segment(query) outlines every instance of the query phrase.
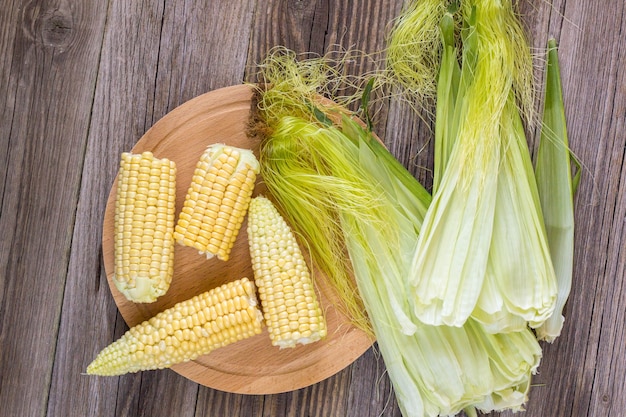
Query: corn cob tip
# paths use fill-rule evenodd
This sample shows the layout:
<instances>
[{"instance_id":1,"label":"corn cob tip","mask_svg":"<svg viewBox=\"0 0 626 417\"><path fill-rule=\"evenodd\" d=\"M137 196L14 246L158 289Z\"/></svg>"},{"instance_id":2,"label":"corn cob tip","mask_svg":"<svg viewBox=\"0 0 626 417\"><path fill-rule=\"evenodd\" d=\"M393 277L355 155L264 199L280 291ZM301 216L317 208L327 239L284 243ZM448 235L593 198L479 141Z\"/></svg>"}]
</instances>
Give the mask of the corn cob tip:
<instances>
[{"instance_id":1,"label":"corn cob tip","mask_svg":"<svg viewBox=\"0 0 626 417\"><path fill-rule=\"evenodd\" d=\"M175 230L174 237L179 244L197 249L200 254L205 254L209 258L216 257L224 261L228 260L246 213L260 168L260 164L251 150L238 148L220 143L209 145L201 157L196 166Z\"/></svg>"},{"instance_id":2,"label":"corn cob tip","mask_svg":"<svg viewBox=\"0 0 626 417\"><path fill-rule=\"evenodd\" d=\"M255 284L247 278L242 278L198 295L188 300L180 302L150 319L128 330L121 338L104 348L87 368L86 373L90 375L112 376L141 371L168 368L175 364L193 360L216 349L260 333L262 329L262 314L257 305Z\"/></svg>"},{"instance_id":3,"label":"corn cob tip","mask_svg":"<svg viewBox=\"0 0 626 417\"><path fill-rule=\"evenodd\" d=\"M260 171L260 164L253 152L249 149L238 148L233 146L227 145L223 143L219 143L210 145L206 148L216 155L226 152L231 152L231 155L236 158L239 158L237 166L235 170L241 167L252 170L257 175Z\"/></svg>"}]
</instances>

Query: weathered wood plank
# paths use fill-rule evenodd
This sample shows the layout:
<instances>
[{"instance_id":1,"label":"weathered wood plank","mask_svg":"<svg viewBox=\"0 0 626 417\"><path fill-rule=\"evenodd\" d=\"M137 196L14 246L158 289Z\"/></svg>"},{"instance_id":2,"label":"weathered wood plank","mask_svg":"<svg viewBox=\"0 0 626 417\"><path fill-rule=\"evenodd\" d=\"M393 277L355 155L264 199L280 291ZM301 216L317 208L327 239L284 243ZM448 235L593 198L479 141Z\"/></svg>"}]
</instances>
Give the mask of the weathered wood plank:
<instances>
[{"instance_id":1,"label":"weathered wood plank","mask_svg":"<svg viewBox=\"0 0 626 417\"><path fill-rule=\"evenodd\" d=\"M384 141L390 152L430 191L432 187L433 177L432 167L433 163L433 152L434 146L433 139L434 125L430 108L419 110L413 105L402 99L391 99L389 106L389 114L386 121Z\"/></svg>"},{"instance_id":2,"label":"weathered wood plank","mask_svg":"<svg viewBox=\"0 0 626 417\"><path fill-rule=\"evenodd\" d=\"M142 389L142 378L150 379L149 375L128 376L123 379L80 376L97 352L122 334L127 328L117 312L101 264L102 222L107 196L116 173L120 152L129 150L151 124L154 104L154 90L163 12L163 4L159 2L130 3L121 1L111 1L101 17L108 16L106 30L99 36L102 41L100 64L92 67L99 69L87 146L85 153L80 192L60 325L59 338L47 415L56 416L81 415L117 416L129 411L129 415L135 415L145 399L139 400L147 391ZM184 390L172 384L177 395L184 397Z\"/></svg>"},{"instance_id":3,"label":"weathered wood plank","mask_svg":"<svg viewBox=\"0 0 626 417\"><path fill-rule=\"evenodd\" d=\"M196 400L199 386L191 381L183 378L171 370L144 372L137 375L125 376L120 378L117 394L118 399L115 416L135 416L139 417L166 416L174 415L184 417L193 417L196 409Z\"/></svg>"},{"instance_id":4,"label":"weathered wood plank","mask_svg":"<svg viewBox=\"0 0 626 417\"><path fill-rule=\"evenodd\" d=\"M623 78L618 69L624 67L623 38L618 28L624 28L624 2L612 1L601 5L585 3L568 2L563 6L564 21L561 31L561 51L569 129L573 149L584 164L584 180L578 192L576 217L577 225L575 269L575 286L569 301L569 323L565 330L569 332L569 342L577 346L570 358L567 351L555 352L559 367L564 367L559 390L551 390L551 399L562 401L565 408L572 406L572 415L599 415L590 408L591 404L606 393L596 391L596 382L608 377L614 378L611 361L601 343L606 333L613 331L613 322L604 317L606 309L619 302L612 284L616 277L610 274L610 265L616 264L619 254L610 248L614 238L611 228L616 222L616 201L623 161L624 139L616 130L619 114L624 114L624 96L619 94L619 89L623 89ZM623 395L609 397L616 406L624 401ZM605 31L596 30L600 27L617 29ZM616 356L620 351L612 351Z\"/></svg>"},{"instance_id":5,"label":"weathered wood plank","mask_svg":"<svg viewBox=\"0 0 626 417\"><path fill-rule=\"evenodd\" d=\"M3 278L1 316L0 398L5 415L41 415L45 413L57 336L58 324L72 235L78 187L88 128L104 19L102 5L98 3L73 5L64 0L14 3L20 12L5 30L14 33L8 79L11 110L10 127L2 142L8 159L0 224L0 274Z\"/></svg>"},{"instance_id":6,"label":"weathered wood plank","mask_svg":"<svg viewBox=\"0 0 626 417\"><path fill-rule=\"evenodd\" d=\"M326 0L315 0L307 2L290 0L273 0L265 2L258 2L255 10L253 31L251 35L250 45L248 53L248 65L255 65L261 62L271 48L278 45L283 46L299 53L310 52L323 54L323 35L328 29L328 16L329 10ZM247 75L248 79L252 80L251 76ZM254 67L251 67L252 70L254 74Z\"/></svg>"},{"instance_id":7,"label":"weathered wood plank","mask_svg":"<svg viewBox=\"0 0 626 417\"><path fill-rule=\"evenodd\" d=\"M205 417L226 415L241 416L247 415L254 416L263 416L265 397L261 395L243 395L223 392L204 387L201 387L198 394L195 417Z\"/></svg>"},{"instance_id":8,"label":"weathered wood plank","mask_svg":"<svg viewBox=\"0 0 626 417\"><path fill-rule=\"evenodd\" d=\"M348 369L344 369L335 375L317 384L291 392L265 396L264 401L263 416L277 416L312 417L337 416L351 415L346 411L347 399L346 389L349 385L350 379L350 373Z\"/></svg>"},{"instance_id":9,"label":"weathered wood plank","mask_svg":"<svg viewBox=\"0 0 626 417\"><path fill-rule=\"evenodd\" d=\"M14 22L19 21L20 8L17 0L4 7L0 13L0 54L3 58L0 62L0 96L4 97L5 104L0 110L0 208L3 218L13 217L9 220L0 221L0 231L3 224L7 227L14 222L14 218L17 213L17 199L9 199L11 186L8 182L8 178L16 174L14 170L21 167L21 162L24 152L25 141L11 141L11 130L13 129L15 112L15 103L19 76L13 68L14 60L15 35L18 26ZM0 271L6 271L8 260L9 240L0 239ZM0 306L3 305L4 289L7 279L0 275Z\"/></svg>"},{"instance_id":10,"label":"weathered wood plank","mask_svg":"<svg viewBox=\"0 0 626 417\"><path fill-rule=\"evenodd\" d=\"M576 409L587 409L588 415L620 415L626 407L625 385L626 381L626 348L624 344L624 324L626 320L623 305L626 294L624 287L624 253L626 207L624 203L625 182L626 140L623 134L626 120L626 80L623 69L626 64L626 49L624 45L624 34L626 30L626 5L619 1L610 1L600 7L588 7L571 10L574 21L582 22L577 32L576 51L580 51L582 60L572 62L569 85L582 85L575 93L575 102L587 102L573 115L581 128L582 159L589 162L589 181L578 201L592 202L592 206L582 203L583 223L579 229L579 237L584 237L586 252L577 258L576 266L583 271L581 280L590 280L589 293L582 293L579 303L589 305L589 294L594 294L589 339L585 353L585 374L576 379L582 382L574 397ZM590 123L590 116L599 118L596 123ZM601 32L593 29L599 27L607 28ZM591 124L593 128L585 130Z\"/></svg>"},{"instance_id":11,"label":"weathered wood plank","mask_svg":"<svg viewBox=\"0 0 626 417\"><path fill-rule=\"evenodd\" d=\"M386 374L386 369L382 358L378 350L377 344L370 349L351 366L352 378L348 401L348 411L347 416L365 416L388 417L401 416L389 379Z\"/></svg>"},{"instance_id":12,"label":"weathered wood plank","mask_svg":"<svg viewBox=\"0 0 626 417\"><path fill-rule=\"evenodd\" d=\"M158 71L155 88L155 111L152 122L156 121L177 106L198 95L218 88L239 84L243 82L255 1L249 0L235 2L222 0L218 1L196 0L187 2L165 1L165 6L159 54Z\"/></svg>"},{"instance_id":13,"label":"weathered wood plank","mask_svg":"<svg viewBox=\"0 0 626 417\"><path fill-rule=\"evenodd\" d=\"M9 163L9 150L10 142L9 138L13 123L18 74L12 68L14 61L14 55L15 37L18 25L14 24L19 20L20 6L17 0L3 6L0 11L0 57L4 57L0 62L0 97L3 97L4 104L0 110L0 207L4 206L4 190L7 182ZM3 294L2 287L4 280L0 280L0 294ZM10 203L7 198L6 204ZM0 297L0 304L2 300Z\"/></svg>"}]
</instances>

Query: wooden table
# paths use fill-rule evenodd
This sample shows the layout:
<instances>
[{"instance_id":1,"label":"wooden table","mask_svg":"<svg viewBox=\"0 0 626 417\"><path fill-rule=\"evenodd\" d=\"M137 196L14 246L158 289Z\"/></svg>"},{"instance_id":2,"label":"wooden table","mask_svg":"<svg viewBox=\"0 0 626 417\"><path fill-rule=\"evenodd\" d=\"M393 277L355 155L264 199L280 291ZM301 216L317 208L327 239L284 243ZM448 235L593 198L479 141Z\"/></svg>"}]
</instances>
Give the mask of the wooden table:
<instances>
[{"instance_id":1,"label":"wooden table","mask_svg":"<svg viewBox=\"0 0 626 417\"><path fill-rule=\"evenodd\" d=\"M120 152L130 149L149 127L173 108L206 91L254 80L255 66L275 44L322 54L333 43L369 51L381 50L389 22L398 14L403 1L291 0L74 1L68 0L32 1L8 0L0 7L0 402L0 414L9 417L52 416L284 416L355 417L400 416L381 358L371 349L349 367L319 384L293 392L262 396L229 394L200 386L169 370L106 378L81 375L96 353L127 330L109 291L101 260L102 223L106 200L116 172ZM535 378L526 416L626 416L626 307L626 168L626 6L623 0L589 1L580 0L524 1L520 5L535 48L542 49L550 35L559 42L571 146L584 165L583 179L576 198L576 253L574 286L566 311L567 319L562 336L552 345L546 345L539 375ZM407 107L393 100L385 105L377 131L394 154L425 184L430 184L431 145L429 128Z\"/></svg>"}]
</instances>

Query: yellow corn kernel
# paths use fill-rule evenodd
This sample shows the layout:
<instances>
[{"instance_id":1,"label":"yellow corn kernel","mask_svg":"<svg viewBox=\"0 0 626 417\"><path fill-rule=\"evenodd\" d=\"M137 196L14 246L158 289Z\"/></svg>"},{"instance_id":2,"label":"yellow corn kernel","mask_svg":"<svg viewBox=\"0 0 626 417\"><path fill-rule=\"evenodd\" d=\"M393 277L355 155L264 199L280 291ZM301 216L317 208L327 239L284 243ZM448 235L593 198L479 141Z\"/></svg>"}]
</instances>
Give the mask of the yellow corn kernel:
<instances>
[{"instance_id":1,"label":"yellow corn kernel","mask_svg":"<svg viewBox=\"0 0 626 417\"><path fill-rule=\"evenodd\" d=\"M259 164L252 151L220 144L215 144L208 147L201 157L196 166L174 234L176 241L183 245L193 247L210 258L216 256L223 261L227 261L242 224L251 198L259 168Z\"/></svg>"},{"instance_id":2,"label":"yellow corn kernel","mask_svg":"<svg viewBox=\"0 0 626 417\"><path fill-rule=\"evenodd\" d=\"M267 198L260 196L252 199L249 207L248 236L253 270L266 325L273 345L281 348L294 347L298 344L307 344L326 337L326 322L315 293L310 273L292 231L271 202Z\"/></svg>"},{"instance_id":3,"label":"yellow corn kernel","mask_svg":"<svg viewBox=\"0 0 626 417\"><path fill-rule=\"evenodd\" d=\"M170 285L173 273L174 253L175 190L176 168L174 161L155 158L150 151L139 154L123 153L121 157L118 180L115 214L114 256L115 256L113 281L120 292L128 299L134 302L153 302L160 296L166 293Z\"/></svg>"},{"instance_id":4,"label":"yellow corn kernel","mask_svg":"<svg viewBox=\"0 0 626 417\"><path fill-rule=\"evenodd\" d=\"M167 368L175 364L193 360L218 348L252 336L262 332L262 314L257 305L254 283L246 277L226 284L179 303L129 330L119 339L102 350L87 368L87 374L112 376L147 370ZM210 310L219 306L224 313L212 319Z\"/></svg>"}]
</instances>

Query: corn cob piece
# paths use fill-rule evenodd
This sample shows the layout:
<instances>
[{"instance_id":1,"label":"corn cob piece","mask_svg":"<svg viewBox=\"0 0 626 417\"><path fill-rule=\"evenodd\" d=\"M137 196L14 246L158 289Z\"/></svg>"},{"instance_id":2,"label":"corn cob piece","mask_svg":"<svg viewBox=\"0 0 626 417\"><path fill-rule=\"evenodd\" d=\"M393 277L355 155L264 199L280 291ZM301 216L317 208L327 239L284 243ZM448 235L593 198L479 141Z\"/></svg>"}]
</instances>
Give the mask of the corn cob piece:
<instances>
[{"instance_id":1,"label":"corn cob piece","mask_svg":"<svg viewBox=\"0 0 626 417\"><path fill-rule=\"evenodd\" d=\"M113 281L120 292L129 300L142 303L153 302L160 296L166 293L170 285L173 273L174 253L175 187L176 167L172 160L155 158L150 151L140 154L122 153L119 171L115 213L114 270Z\"/></svg>"},{"instance_id":2,"label":"corn cob piece","mask_svg":"<svg viewBox=\"0 0 626 417\"><path fill-rule=\"evenodd\" d=\"M102 350L87 368L87 374L109 376L148 370L167 368L175 364L193 360L216 349L260 333L262 328L262 312L258 309L254 283L247 278L242 278L211 290L179 303L129 330L119 339Z\"/></svg>"},{"instance_id":3,"label":"corn cob piece","mask_svg":"<svg viewBox=\"0 0 626 417\"><path fill-rule=\"evenodd\" d=\"M273 345L281 348L294 347L298 344L307 344L324 338L327 332L325 319L316 296L311 276L294 235L288 225L268 198L260 196L253 199L250 204L248 223L248 236L253 270L266 325Z\"/></svg>"},{"instance_id":4,"label":"corn cob piece","mask_svg":"<svg viewBox=\"0 0 626 417\"><path fill-rule=\"evenodd\" d=\"M175 238L178 243L195 248L209 258L215 256L224 261L228 260L233 246L243 222L255 184L256 177L259 172L259 164L252 151L220 144L215 144L208 147L198 162L175 229Z\"/></svg>"}]
</instances>

